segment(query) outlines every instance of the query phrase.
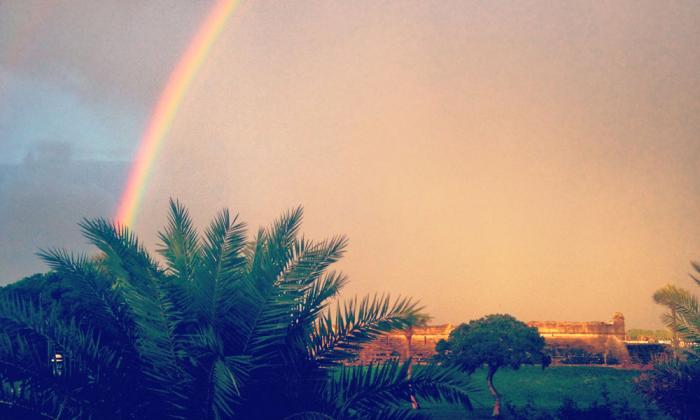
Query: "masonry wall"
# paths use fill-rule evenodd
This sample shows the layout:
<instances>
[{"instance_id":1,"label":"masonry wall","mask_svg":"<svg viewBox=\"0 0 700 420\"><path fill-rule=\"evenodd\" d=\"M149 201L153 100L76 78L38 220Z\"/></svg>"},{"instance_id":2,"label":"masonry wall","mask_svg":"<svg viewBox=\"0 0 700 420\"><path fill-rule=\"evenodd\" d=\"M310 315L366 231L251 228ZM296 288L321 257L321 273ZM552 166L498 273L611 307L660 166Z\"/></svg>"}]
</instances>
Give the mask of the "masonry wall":
<instances>
[{"instance_id":1,"label":"masonry wall","mask_svg":"<svg viewBox=\"0 0 700 420\"><path fill-rule=\"evenodd\" d=\"M450 332L455 328L450 324L422 327L416 327L411 330L385 334L370 343L366 344L359 352L355 363L360 364L376 363L393 359L404 361L408 356L408 340L411 339L411 348L413 356L413 360L418 363L422 363L435 354L435 345L442 339L447 339Z\"/></svg>"},{"instance_id":2,"label":"masonry wall","mask_svg":"<svg viewBox=\"0 0 700 420\"><path fill-rule=\"evenodd\" d=\"M536 321L528 322L529 326L536 327L550 347L559 349L574 348L581 348L591 352L600 353L616 352L618 358L625 359L625 351L622 343L625 338L625 329L624 316L620 313L615 313L611 321L607 322L598 321L588 322ZM354 364L365 364L382 362L393 359L402 361L406 360L408 351L408 341L410 336L413 360L419 363L425 362L435 354L435 346L440 339L448 339L450 332L455 328L451 323L437 326L417 327L411 330L386 334L367 344L359 351Z\"/></svg>"},{"instance_id":3,"label":"masonry wall","mask_svg":"<svg viewBox=\"0 0 700 420\"><path fill-rule=\"evenodd\" d=\"M615 337L620 340L625 340L625 325L624 316L620 313L614 313L612 321L608 322L593 321L595 322L572 322L550 321L533 321L526 323L530 326L536 327L545 340L550 339L567 339L590 338L602 338Z\"/></svg>"}]
</instances>

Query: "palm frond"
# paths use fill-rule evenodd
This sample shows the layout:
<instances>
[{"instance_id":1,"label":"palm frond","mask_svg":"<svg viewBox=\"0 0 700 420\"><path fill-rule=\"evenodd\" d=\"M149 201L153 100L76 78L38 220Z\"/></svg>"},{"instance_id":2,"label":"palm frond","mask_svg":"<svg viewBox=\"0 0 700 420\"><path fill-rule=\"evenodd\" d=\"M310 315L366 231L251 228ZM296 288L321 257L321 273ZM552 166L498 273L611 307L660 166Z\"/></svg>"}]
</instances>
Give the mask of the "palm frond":
<instances>
[{"instance_id":1,"label":"palm frond","mask_svg":"<svg viewBox=\"0 0 700 420\"><path fill-rule=\"evenodd\" d=\"M381 334L394 330L407 328L410 318L421 310L414 301L408 298L398 298L392 302L389 295L376 296L367 296L360 300L354 299L346 302L342 307L339 302L335 311L328 310L320 315L315 323L311 338L311 344L309 349L310 357L320 363L326 365L334 364L352 357L362 344L371 341Z\"/></svg>"},{"instance_id":2,"label":"palm frond","mask_svg":"<svg viewBox=\"0 0 700 420\"><path fill-rule=\"evenodd\" d=\"M467 409L471 409L469 394L476 389L457 371L437 366L419 367L414 368L414 373L410 379L407 374L411 361L402 363L390 362L380 365L371 365L360 367L343 367L333 376L324 390L326 398L336 402L339 417L353 417L370 418L388 407L400 418L413 418L402 409L402 405L408 406L411 389L423 399L461 405Z\"/></svg>"},{"instance_id":3,"label":"palm frond","mask_svg":"<svg viewBox=\"0 0 700 420\"><path fill-rule=\"evenodd\" d=\"M314 283L325 271L331 265L336 262L343 256L348 243L347 237L341 236L337 236L328 240L318 243L308 241L303 238L294 242L292 249L292 254L289 259L287 266L279 276L281 281L302 283L308 285Z\"/></svg>"},{"instance_id":4,"label":"palm frond","mask_svg":"<svg viewBox=\"0 0 700 420\"><path fill-rule=\"evenodd\" d=\"M9 412L18 419L23 418L39 418L55 420L61 419L63 414L66 414L66 418L71 417L76 418L80 417L80 412L67 413L64 407L64 403L58 395L50 390L35 389L31 384L21 381L10 381L4 378L0 377L0 412Z\"/></svg>"},{"instance_id":5,"label":"palm frond","mask_svg":"<svg viewBox=\"0 0 700 420\"><path fill-rule=\"evenodd\" d=\"M687 290L672 285L668 285L654 293L654 300L658 303L660 303L672 310L672 314L664 314L662 317L663 322L670 328L676 331L687 340L694 342L700 342L700 306L697 298Z\"/></svg>"},{"instance_id":6,"label":"palm frond","mask_svg":"<svg viewBox=\"0 0 700 420\"><path fill-rule=\"evenodd\" d=\"M190 355L195 363L192 367L193 374L201 376L201 372L207 372L205 379L196 385L191 399L195 399L194 405L201 404L206 412L211 411L218 418L227 418L233 415L235 405L239 403L243 384L247 382L251 368L251 358L247 356L226 356L224 344L213 328L200 329L190 336Z\"/></svg>"},{"instance_id":7,"label":"palm frond","mask_svg":"<svg viewBox=\"0 0 700 420\"><path fill-rule=\"evenodd\" d=\"M238 220L237 214L232 220L227 209L223 210L216 217L205 231L205 238L202 248L203 252L201 273L197 276L198 290L200 294L200 306L207 318L218 325L223 332L235 326L235 322L231 322L231 315L235 313L230 310L236 304L237 282L242 281L245 273L245 258L243 251L246 245L246 225Z\"/></svg>"},{"instance_id":8,"label":"palm frond","mask_svg":"<svg viewBox=\"0 0 700 420\"><path fill-rule=\"evenodd\" d=\"M0 328L3 338L0 347L0 352L7 350L6 346L9 342L14 346L9 349L11 353L3 355L12 361L12 352L16 355L20 353L29 354L35 352L33 359L40 362L33 367L38 368L44 366L44 372L49 371L49 361L46 357L47 346L54 344L59 348L64 357L66 367L64 374L69 375L74 373L87 376L88 371L94 379L107 369L115 368L117 361L117 354L112 350L102 345L91 329L84 330L78 327L74 321L66 321L59 318L55 308L48 313L39 308L34 307L31 303L0 296Z\"/></svg>"},{"instance_id":9,"label":"palm frond","mask_svg":"<svg viewBox=\"0 0 700 420\"><path fill-rule=\"evenodd\" d=\"M144 275L151 275L139 288L124 278L116 280L115 287L124 300L133 318L135 334L135 347L142 365L143 372L148 379L147 389L154 393L159 404L164 403L169 407L169 416L178 417L183 409L184 402L187 398L182 391L191 380L190 376L182 367L179 360L186 355L185 347L187 338L178 331L184 315L176 308L169 293L170 288L163 284L156 273L145 271Z\"/></svg>"},{"instance_id":10,"label":"palm frond","mask_svg":"<svg viewBox=\"0 0 700 420\"><path fill-rule=\"evenodd\" d=\"M700 276L700 263L694 261L690 263L694 269L696 273L697 274L689 274L689 275L694 282L698 285L700 285L700 278L697 276Z\"/></svg>"},{"instance_id":11,"label":"palm frond","mask_svg":"<svg viewBox=\"0 0 700 420\"><path fill-rule=\"evenodd\" d=\"M167 269L168 273L184 281L192 281L200 263L201 257L201 252L198 234L194 227L188 210L178 201L171 198L169 204L168 224L158 235L161 242L158 249L159 254L163 256L167 263Z\"/></svg>"},{"instance_id":12,"label":"palm frond","mask_svg":"<svg viewBox=\"0 0 700 420\"><path fill-rule=\"evenodd\" d=\"M321 277L318 281L314 282L306 292L298 312L295 316L296 320L295 322L301 325L305 325L310 324L312 327L312 322L327 308L329 300L337 296L347 282L347 277L342 273L331 271Z\"/></svg>"},{"instance_id":13,"label":"palm frond","mask_svg":"<svg viewBox=\"0 0 700 420\"><path fill-rule=\"evenodd\" d=\"M215 418L225 418L233 416L234 412L232 403L236 401L240 396L240 389L241 385L240 381L227 365L221 359L215 361L212 367L213 399L213 405Z\"/></svg>"},{"instance_id":14,"label":"palm frond","mask_svg":"<svg viewBox=\"0 0 700 420\"><path fill-rule=\"evenodd\" d=\"M467 376L466 376L456 368L445 367L433 364L428 365L420 365L414 366L410 381L413 388L417 395L422 399L430 401L438 401L458 405L470 410L472 409L471 399L469 395L479 392L479 388L471 385Z\"/></svg>"},{"instance_id":15,"label":"palm frond","mask_svg":"<svg viewBox=\"0 0 700 420\"><path fill-rule=\"evenodd\" d=\"M240 337L242 353L256 355L261 357L275 351L275 347L282 345L291 321L290 312L297 304L304 291L308 288L308 284L299 282L297 278L289 275L299 259L294 250L295 240L303 215L301 207L285 214L273 224L269 230L260 232L255 245L249 248L254 249L247 280L239 283L238 304L235 309L242 323L244 334Z\"/></svg>"},{"instance_id":16,"label":"palm frond","mask_svg":"<svg viewBox=\"0 0 700 420\"><path fill-rule=\"evenodd\" d=\"M112 325L125 337L130 337L131 326L130 321L124 312L124 306L118 295L113 292L111 279L107 278L96 262L84 255L75 255L59 249L42 249L36 254L66 280L72 289L73 296L89 303L90 309L89 317L92 325L106 326Z\"/></svg>"},{"instance_id":17,"label":"palm frond","mask_svg":"<svg viewBox=\"0 0 700 420\"><path fill-rule=\"evenodd\" d=\"M106 270L117 279L124 279L139 287L143 287L149 278L160 271L158 265L148 254L128 227L124 226L116 226L104 219L84 219L79 224L84 236L103 253L102 264Z\"/></svg>"}]
</instances>

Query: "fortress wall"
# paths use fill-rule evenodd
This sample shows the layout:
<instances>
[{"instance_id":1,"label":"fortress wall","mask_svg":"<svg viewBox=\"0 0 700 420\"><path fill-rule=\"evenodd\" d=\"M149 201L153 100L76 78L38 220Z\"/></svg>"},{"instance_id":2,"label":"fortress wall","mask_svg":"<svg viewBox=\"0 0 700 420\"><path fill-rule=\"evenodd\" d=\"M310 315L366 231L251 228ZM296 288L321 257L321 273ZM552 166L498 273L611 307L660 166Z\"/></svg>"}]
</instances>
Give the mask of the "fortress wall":
<instances>
[{"instance_id":1,"label":"fortress wall","mask_svg":"<svg viewBox=\"0 0 700 420\"><path fill-rule=\"evenodd\" d=\"M610 322L594 321L588 322L537 321L527 322L529 326L536 327L545 340L548 346L556 348L581 348L591 352L606 353L612 349L620 347L625 337L625 329L624 316L616 312ZM454 326L449 324L435 326L417 327L407 331L403 331L382 335L375 340L364 345L360 350L353 364L364 364L381 362L392 359L403 361L408 357L408 340L410 336L413 360L419 363L424 362L435 354L435 345L442 339L447 340Z\"/></svg>"},{"instance_id":2,"label":"fortress wall","mask_svg":"<svg viewBox=\"0 0 700 420\"><path fill-rule=\"evenodd\" d=\"M616 337L620 340L625 340L625 329L624 316L620 313L615 313L611 322L602 322L598 321L588 322L572 322L550 321L532 321L527 323L529 326L536 327L545 340L556 338L562 340L569 339L578 339L592 337L602 338L603 337Z\"/></svg>"},{"instance_id":3,"label":"fortress wall","mask_svg":"<svg viewBox=\"0 0 700 420\"><path fill-rule=\"evenodd\" d=\"M409 331L403 331L383 335L371 342L363 346L359 352L355 363L361 364L376 363L391 359L406 360L408 349L408 338L410 337L413 356L413 360L419 363L424 362L435 354L435 347L438 341L442 339L448 339L450 332L455 328L449 324L444 325L423 327L416 327Z\"/></svg>"}]
</instances>

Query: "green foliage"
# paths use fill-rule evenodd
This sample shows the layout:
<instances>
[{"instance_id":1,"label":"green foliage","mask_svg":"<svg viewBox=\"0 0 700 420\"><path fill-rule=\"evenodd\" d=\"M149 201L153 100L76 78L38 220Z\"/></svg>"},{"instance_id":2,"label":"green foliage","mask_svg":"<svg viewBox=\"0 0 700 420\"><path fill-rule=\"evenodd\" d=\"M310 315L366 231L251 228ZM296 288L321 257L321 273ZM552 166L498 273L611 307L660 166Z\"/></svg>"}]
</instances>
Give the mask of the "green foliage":
<instances>
[{"instance_id":1,"label":"green foliage","mask_svg":"<svg viewBox=\"0 0 700 420\"><path fill-rule=\"evenodd\" d=\"M664 305L670 309L672 313L667 313L662 316L662 320L670 329L674 330L686 340L691 342L700 343L700 307L697 297L693 295L690 291L672 285L668 285L655 292L654 299L657 303Z\"/></svg>"},{"instance_id":2,"label":"green foliage","mask_svg":"<svg viewBox=\"0 0 700 420\"><path fill-rule=\"evenodd\" d=\"M469 406L467 383L452 370L436 367L418 370L407 380L406 365L391 364L334 375L337 365L351 357L353 349L382 333L407 327L422 315L415 300L385 296L369 296L329 305L346 283L346 276L328 269L343 255L348 240L340 236L316 243L299 236L302 208L285 213L268 229L260 229L251 241L246 238L246 226L224 209L200 235L185 207L171 200L168 224L159 235L162 264L152 258L129 229L101 219L83 221L80 226L86 238L101 251L96 257L71 254L62 250L41 250L40 255L55 272L26 280L0 292L0 417L109 419L148 418L345 418L380 415L386 418L416 418L418 414L406 409L409 386L425 398Z\"/></svg>"},{"instance_id":3,"label":"green foliage","mask_svg":"<svg viewBox=\"0 0 700 420\"><path fill-rule=\"evenodd\" d=\"M407 375L410 361L402 363L391 362L380 365L372 365L360 367L342 367L337 370L329 387L324 390L327 394L324 399L336 399L337 410L333 413L334 418L382 418L377 407L384 407L390 410L401 418L423 418L422 413L410 409L406 402L409 397L409 385L427 401L445 401L471 410L471 403L464 390L473 390L466 378L457 371L445 369L435 365L415 366L410 380Z\"/></svg>"},{"instance_id":4,"label":"green foliage","mask_svg":"<svg viewBox=\"0 0 700 420\"><path fill-rule=\"evenodd\" d=\"M489 315L480 319L471 321L467 324L462 324L452 331L448 340L441 340L436 347L437 354L436 359L444 363L457 366L463 370L470 373L484 365L494 369L505 367L517 369L524 364L541 364L545 366L549 363L549 359L544 352L545 341L539 334L536 328L531 327L509 315L502 315Z\"/></svg>"},{"instance_id":5,"label":"green foliage","mask_svg":"<svg viewBox=\"0 0 700 420\"><path fill-rule=\"evenodd\" d=\"M545 343L535 327L531 327L509 315L496 314L486 316L480 319L471 321L467 324L462 324L452 331L447 341L441 340L436 347L436 360L447 366L457 367L465 372L472 373L477 369L485 365L487 369L487 381L490 391L494 398L493 417L500 417L501 397L493 382L493 378L498 369L502 367L508 367L515 370L519 369L521 365L541 363L543 368L550 364L550 358L544 352Z\"/></svg>"},{"instance_id":6,"label":"green foliage","mask_svg":"<svg viewBox=\"0 0 700 420\"><path fill-rule=\"evenodd\" d=\"M687 343L691 344L685 354L674 353L674 357L660 357L654 364L654 369L641 377L637 383L638 391L653 401L661 408L674 417L684 419L694 419L700 417L700 366L699 355L697 349L700 344L700 305L696 296L687 290L672 285L668 285L656 291L652 298L658 303L667 307L671 311L661 316L664 323ZM689 275L696 284L700 286L700 263L691 263L695 273Z\"/></svg>"}]
</instances>

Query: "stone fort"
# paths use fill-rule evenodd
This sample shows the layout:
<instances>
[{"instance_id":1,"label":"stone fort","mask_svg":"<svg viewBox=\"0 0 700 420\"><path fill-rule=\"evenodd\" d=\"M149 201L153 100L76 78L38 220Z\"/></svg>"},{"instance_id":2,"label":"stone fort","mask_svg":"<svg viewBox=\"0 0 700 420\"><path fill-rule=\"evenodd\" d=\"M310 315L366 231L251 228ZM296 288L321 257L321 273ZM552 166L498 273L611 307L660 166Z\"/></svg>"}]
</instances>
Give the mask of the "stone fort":
<instances>
[{"instance_id":1,"label":"stone fort","mask_svg":"<svg viewBox=\"0 0 700 420\"><path fill-rule=\"evenodd\" d=\"M629 356L624 344L625 334L625 325L624 316L620 313L614 313L611 321L575 322L549 321L533 321L526 323L530 326L537 328L553 355L556 364L558 358L572 349L579 349L591 353L601 354L605 357L612 356L619 362L624 364L629 362ZM455 327L451 324L417 327L408 330L392 332L381 336L361 348L357 355L356 364L377 363L392 359L404 360L408 357L410 340L410 349L413 359L416 363L424 363L435 354L435 345L442 339L448 339L450 333Z\"/></svg>"}]
</instances>

